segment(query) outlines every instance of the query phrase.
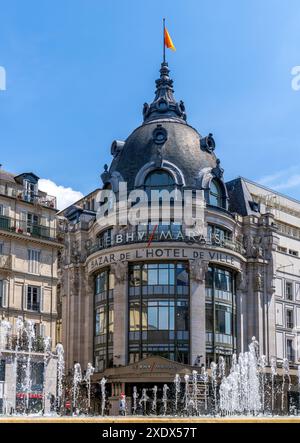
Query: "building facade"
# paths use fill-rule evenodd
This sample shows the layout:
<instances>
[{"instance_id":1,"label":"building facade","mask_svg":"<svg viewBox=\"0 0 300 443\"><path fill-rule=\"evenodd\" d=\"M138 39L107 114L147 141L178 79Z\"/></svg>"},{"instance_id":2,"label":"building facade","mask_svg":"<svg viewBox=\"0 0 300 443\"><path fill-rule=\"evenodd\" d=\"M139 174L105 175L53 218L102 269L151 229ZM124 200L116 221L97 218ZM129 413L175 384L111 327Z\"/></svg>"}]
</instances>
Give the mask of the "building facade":
<instances>
[{"instance_id":1,"label":"building facade","mask_svg":"<svg viewBox=\"0 0 300 443\"><path fill-rule=\"evenodd\" d=\"M299 261L299 203L242 178L226 183L220 161L215 154L215 142L212 135L202 136L187 123L184 103L175 100L167 63L162 63L154 100L143 107L143 123L124 141L114 141L111 146L112 162L110 166L105 165L102 175L103 189L115 191L118 215L124 211L121 201L120 183L126 183L126 196L132 191L145 191L148 196L151 191L189 192L192 208L198 214L197 223L202 228L195 233L187 221L178 222L173 204L168 223L161 214L161 201L157 201L158 221L154 224L148 219L136 226L114 220L100 211L97 190L60 213L60 233L64 236L65 248L61 258L62 339L66 350L66 366L71 369L76 361L84 367L92 360L96 370L95 381L107 376L113 398L123 390L131 397L133 384L144 384L172 382L176 372L183 375L196 366L207 365L223 357L229 363L233 354L247 350L252 337L256 337L260 344L260 353L265 354L269 364L271 357L277 357L279 364L285 356L295 365L300 359L297 328L300 324ZM198 194L202 197L202 206L196 198ZM106 215L106 227L100 220Z\"/></svg>"},{"instance_id":2,"label":"building facade","mask_svg":"<svg viewBox=\"0 0 300 443\"><path fill-rule=\"evenodd\" d=\"M11 350L28 348L28 338L23 335L17 339L19 325L31 324L33 328L34 340L32 344L32 363L33 391L38 391L30 394L32 398L39 398L39 392L43 387L43 361L44 341L46 337L50 337L50 347L54 351L57 340L57 288L58 280L57 269L58 253L62 246L57 237L56 222L56 199L38 189L38 177L32 173L27 173L15 175L0 169L0 297L1 341L0 346L1 360L0 398L6 397L8 406L14 410L18 407L18 401L23 397L21 380L12 380L13 373L11 361ZM20 368L17 372L21 375L22 363L20 359ZM5 329L9 323L10 330Z\"/></svg>"}]
</instances>

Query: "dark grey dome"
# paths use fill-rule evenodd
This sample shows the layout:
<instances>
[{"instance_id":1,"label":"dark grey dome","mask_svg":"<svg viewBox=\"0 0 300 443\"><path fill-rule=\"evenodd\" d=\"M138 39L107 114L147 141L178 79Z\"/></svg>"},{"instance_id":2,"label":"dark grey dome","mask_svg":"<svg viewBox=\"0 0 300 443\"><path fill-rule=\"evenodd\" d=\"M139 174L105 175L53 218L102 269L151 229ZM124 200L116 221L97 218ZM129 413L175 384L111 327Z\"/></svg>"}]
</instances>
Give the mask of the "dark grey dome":
<instances>
[{"instance_id":1,"label":"dark grey dome","mask_svg":"<svg viewBox=\"0 0 300 443\"><path fill-rule=\"evenodd\" d=\"M136 177L140 170L147 164L154 162L157 167L163 167L165 162L171 163L180 170L183 175L185 185L191 187L197 186L196 180L199 176L199 172L205 168L215 168L217 164L215 154L207 148L201 147L200 142L201 137L198 132L184 121L180 122L177 120L171 118L167 119L158 119L144 124L136 129L127 139L122 149L118 152L111 165L109 172L110 176L113 172L118 172L128 184L128 189L133 189Z\"/></svg>"},{"instance_id":2,"label":"dark grey dome","mask_svg":"<svg viewBox=\"0 0 300 443\"><path fill-rule=\"evenodd\" d=\"M214 154L215 144L211 133L206 137L201 137L197 131L187 124L185 108L183 101L177 102L173 94L173 81L169 76L168 64L163 61L160 71L160 77L156 82L155 100L150 104L145 103L143 109L144 123L132 132L125 142L116 140L112 143L111 152L114 158L109 170L107 165L104 166L104 171L101 175L104 186L110 184L115 191L120 181L127 182L128 190L142 186L148 173L156 168L166 169L172 174L176 184L199 189L208 189L210 181L214 175L221 179L223 172Z\"/></svg>"}]
</instances>

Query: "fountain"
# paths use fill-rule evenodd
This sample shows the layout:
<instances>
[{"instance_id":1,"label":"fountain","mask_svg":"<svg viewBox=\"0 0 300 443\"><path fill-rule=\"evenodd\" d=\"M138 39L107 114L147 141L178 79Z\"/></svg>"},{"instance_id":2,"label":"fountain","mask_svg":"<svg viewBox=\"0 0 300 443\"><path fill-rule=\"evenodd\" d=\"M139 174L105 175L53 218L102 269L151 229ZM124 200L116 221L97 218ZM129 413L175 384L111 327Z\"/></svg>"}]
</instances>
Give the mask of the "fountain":
<instances>
[{"instance_id":1,"label":"fountain","mask_svg":"<svg viewBox=\"0 0 300 443\"><path fill-rule=\"evenodd\" d=\"M285 358L283 359L282 368L282 388L281 403L281 407L282 413L284 410L284 392L286 376L288 379L288 390L290 390L291 386L291 380L290 375L289 362L287 358Z\"/></svg>"},{"instance_id":2,"label":"fountain","mask_svg":"<svg viewBox=\"0 0 300 443\"><path fill-rule=\"evenodd\" d=\"M153 400L151 409L154 414L156 415L157 413L157 391L158 389L156 385L155 385L152 390L153 392Z\"/></svg>"},{"instance_id":3,"label":"fountain","mask_svg":"<svg viewBox=\"0 0 300 443\"><path fill-rule=\"evenodd\" d=\"M273 414L275 403L275 392L274 390L275 378L277 375L277 361L275 357L271 357L270 361L271 367L271 409Z\"/></svg>"},{"instance_id":4,"label":"fountain","mask_svg":"<svg viewBox=\"0 0 300 443\"><path fill-rule=\"evenodd\" d=\"M133 413L135 416L137 409L137 398L138 400L139 394L137 392L137 388L135 385L133 388Z\"/></svg>"},{"instance_id":5,"label":"fountain","mask_svg":"<svg viewBox=\"0 0 300 443\"><path fill-rule=\"evenodd\" d=\"M208 398L207 386L209 379L208 374L206 370L205 366L202 366L201 371L201 375L204 386L204 407L205 411L207 411L208 405L207 396Z\"/></svg>"},{"instance_id":6,"label":"fountain","mask_svg":"<svg viewBox=\"0 0 300 443\"><path fill-rule=\"evenodd\" d=\"M232 355L231 366L226 368L224 357L220 356L217 362L211 362L209 370L203 364L198 374L197 369L185 374L183 379L176 373L173 382L172 396L169 384L164 383L160 398L157 384L150 388L143 387L138 393L138 387L134 385L132 395L132 414L137 415L139 404L144 415L148 413L148 405L150 400L148 393L151 388L151 414L167 416L171 409L174 416L225 415L253 415L274 413L276 406L276 382L279 378L276 357L271 357L268 370L268 362L265 356L259 354L259 344L253 336L248 352ZM42 414L56 413L63 416L65 407L72 410L73 415L91 414L92 394L92 378L94 371L92 364L88 362L84 377L79 363L74 364L73 376L65 376L64 350L62 344L57 344L54 352L51 347L51 341L49 337L38 339L32 322L18 318L16 322L16 338L13 337L11 324L4 320L0 321L0 355L6 360L5 373L10 383L9 388L4 384L1 408L1 414L27 414L35 412ZM282 360L281 390L281 412L285 414L287 391L291 390L293 376L295 380L300 402L300 364L297 368L296 375L292 373L287 359ZM107 405L106 384L108 380L104 377L100 380L101 392L101 415L105 416L108 410ZM38 384L36 377L37 369L41 369ZM289 413L297 413L295 406ZM71 402L67 401L71 394ZM171 399L172 407L168 407Z\"/></svg>"},{"instance_id":7,"label":"fountain","mask_svg":"<svg viewBox=\"0 0 300 443\"><path fill-rule=\"evenodd\" d=\"M185 374L184 378L185 382L185 386L184 401L184 410L186 414L188 414L191 400L190 396L189 385L189 380L190 378L188 374Z\"/></svg>"},{"instance_id":8,"label":"fountain","mask_svg":"<svg viewBox=\"0 0 300 443\"><path fill-rule=\"evenodd\" d=\"M101 415L104 416L105 414L106 399L106 395L105 386L107 381L104 376L100 381L101 391Z\"/></svg>"},{"instance_id":9,"label":"fountain","mask_svg":"<svg viewBox=\"0 0 300 443\"><path fill-rule=\"evenodd\" d=\"M260 411L262 406L259 385L259 376L257 354L257 342L253 336L252 342L249 346L249 351L239 356L238 363L236 360L236 356L233 357L233 362L230 373L227 377L223 376L220 386L220 401L219 406L222 414L229 415L236 413L242 413L247 415L251 413L255 415Z\"/></svg>"},{"instance_id":10,"label":"fountain","mask_svg":"<svg viewBox=\"0 0 300 443\"><path fill-rule=\"evenodd\" d=\"M178 409L178 400L180 395L181 389L181 380L179 374L176 374L174 379L175 395L175 402L174 406L175 410L175 414L177 413Z\"/></svg>"},{"instance_id":11,"label":"fountain","mask_svg":"<svg viewBox=\"0 0 300 443\"><path fill-rule=\"evenodd\" d=\"M198 374L196 370L193 370L192 375L192 401L191 403L195 414L198 415Z\"/></svg>"},{"instance_id":12,"label":"fountain","mask_svg":"<svg viewBox=\"0 0 300 443\"><path fill-rule=\"evenodd\" d=\"M57 411L60 412L62 406L63 394L63 380L65 368L64 355L64 349L62 344L58 343L56 346L57 362L57 398L56 402L57 406Z\"/></svg>"},{"instance_id":13,"label":"fountain","mask_svg":"<svg viewBox=\"0 0 300 443\"><path fill-rule=\"evenodd\" d=\"M217 406L217 365L215 362L211 362L211 367L210 365L211 371L211 379L213 396L214 412L214 414L217 414L218 411Z\"/></svg>"},{"instance_id":14,"label":"fountain","mask_svg":"<svg viewBox=\"0 0 300 443\"><path fill-rule=\"evenodd\" d=\"M80 384L82 380L82 376L81 367L79 363L75 363L74 367L73 382L73 400L72 405L73 413L77 415L78 410L76 409L78 397L79 395L79 390Z\"/></svg>"},{"instance_id":15,"label":"fountain","mask_svg":"<svg viewBox=\"0 0 300 443\"><path fill-rule=\"evenodd\" d=\"M168 394L169 386L166 384L164 384L163 389L163 395L162 399L163 405L163 415L165 415L167 414L168 400Z\"/></svg>"},{"instance_id":16,"label":"fountain","mask_svg":"<svg viewBox=\"0 0 300 443\"><path fill-rule=\"evenodd\" d=\"M143 410L145 416L147 412L147 402L149 399L148 395L147 394L147 390L148 389L144 388L142 390L142 395L139 402L140 406L143 407Z\"/></svg>"},{"instance_id":17,"label":"fountain","mask_svg":"<svg viewBox=\"0 0 300 443\"><path fill-rule=\"evenodd\" d=\"M90 411L91 403L91 377L93 374L95 369L92 365L91 363L88 363L86 372L85 379L87 387L88 405L88 411Z\"/></svg>"}]
</instances>

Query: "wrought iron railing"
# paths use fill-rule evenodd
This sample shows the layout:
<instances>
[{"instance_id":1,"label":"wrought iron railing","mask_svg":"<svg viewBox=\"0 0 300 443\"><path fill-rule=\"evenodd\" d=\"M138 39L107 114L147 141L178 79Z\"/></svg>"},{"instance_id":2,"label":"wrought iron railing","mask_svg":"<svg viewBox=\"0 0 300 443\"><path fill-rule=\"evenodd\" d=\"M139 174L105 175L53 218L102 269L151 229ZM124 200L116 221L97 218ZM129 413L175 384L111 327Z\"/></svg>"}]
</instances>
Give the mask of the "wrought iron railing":
<instances>
[{"instance_id":1,"label":"wrought iron railing","mask_svg":"<svg viewBox=\"0 0 300 443\"><path fill-rule=\"evenodd\" d=\"M9 185L4 181L0 179L0 194L4 195L8 197L16 198L23 201L34 203L51 208L56 208L56 197L47 194L40 191L37 195L31 192L27 192L23 189L19 187L9 184Z\"/></svg>"},{"instance_id":2,"label":"wrought iron railing","mask_svg":"<svg viewBox=\"0 0 300 443\"><path fill-rule=\"evenodd\" d=\"M56 229L37 224L27 222L2 215L0 215L0 230L4 230L6 231L24 235L27 236L31 236L43 239L52 240L56 240Z\"/></svg>"}]
</instances>

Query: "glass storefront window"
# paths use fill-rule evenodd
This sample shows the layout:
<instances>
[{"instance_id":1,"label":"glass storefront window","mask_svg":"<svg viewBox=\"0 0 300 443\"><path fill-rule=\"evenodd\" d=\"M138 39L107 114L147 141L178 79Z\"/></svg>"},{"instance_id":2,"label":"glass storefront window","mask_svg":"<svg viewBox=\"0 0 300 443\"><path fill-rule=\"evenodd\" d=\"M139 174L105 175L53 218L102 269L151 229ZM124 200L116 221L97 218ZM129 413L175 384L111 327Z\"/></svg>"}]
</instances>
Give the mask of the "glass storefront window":
<instances>
[{"instance_id":1,"label":"glass storefront window","mask_svg":"<svg viewBox=\"0 0 300 443\"><path fill-rule=\"evenodd\" d=\"M232 314L231 307L227 306L218 305L216 308L216 332L223 334L231 335L232 333Z\"/></svg>"},{"instance_id":2,"label":"glass storefront window","mask_svg":"<svg viewBox=\"0 0 300 443\"><path fill-rule=\"evenodd\" d=\"M113 361L112 352L114 326L114 311L113 298L115 282L114 274L110 272L111 271L107 269L98 273L95 277L95 312L94 335L95 336L94 343L94 363L100 372L107 367L111 366Z\"/></svg>"},{"instance_id":3,"label":"glass storefront window","mask_svg":"<svg viewBox=\"0 0 300 443\"><path fill-rule=\"evenodd\" d=\"M215 360L221 355L235 352L236 342L236 324L235 305L236 301L235 290L234 275L233 271L213 265L210 265L206 274L206 324L207 346L207 356L212 352Z\"/></svg>"},{"instance_id":4,"label":"glass storefront window","mask_svg":"<svg viewBox=\"0 0 300 443\"><path fill-rule=\"evenodd\" d=\"M106 291L107 289L107 271L105 271L98 274L95 280L95 290L96 294L98 294Z\"/></svg>"},{"instance_id":5,"label":"glass storefront window","mask_svg":"<svg viewBox=\"0 0 300 443\"><path fill-rule=\"evenodd\" d=\"M129 309L129 359L135 359L138 351L140 359L144 355L159 355L182 362L188 362L189 338L189 277L187 264L181 263L144 263L131 265L129 269L129 294L130 298ZM139 323L142 317L142 324Z\"/></svg>"}]
</instances>

